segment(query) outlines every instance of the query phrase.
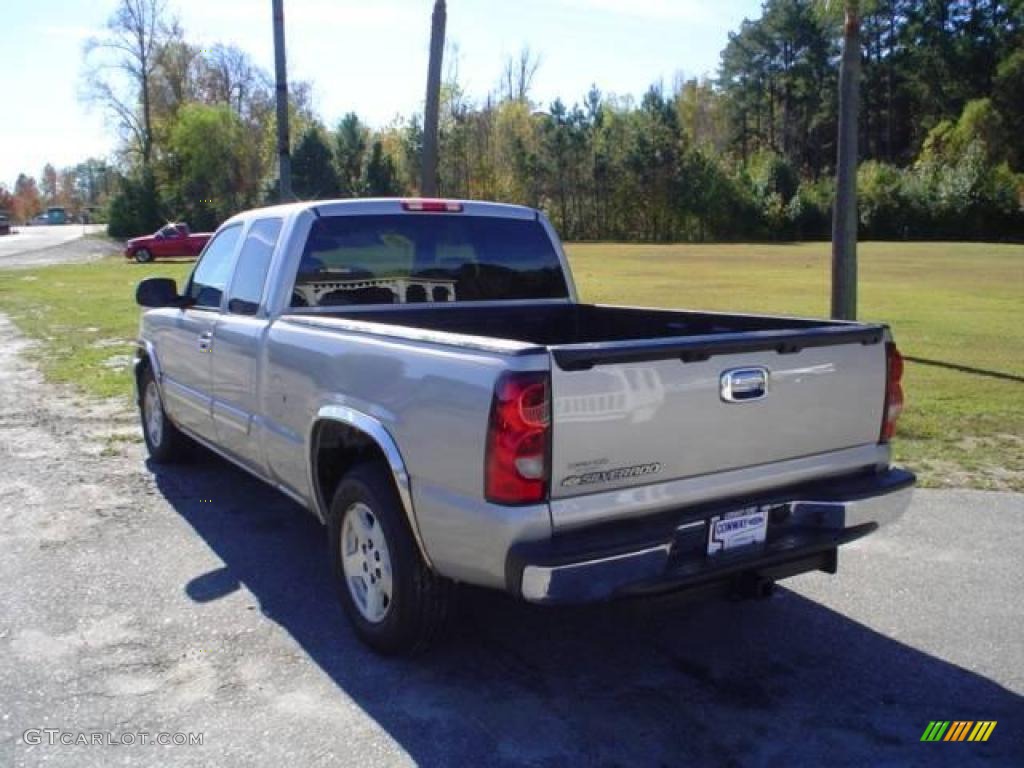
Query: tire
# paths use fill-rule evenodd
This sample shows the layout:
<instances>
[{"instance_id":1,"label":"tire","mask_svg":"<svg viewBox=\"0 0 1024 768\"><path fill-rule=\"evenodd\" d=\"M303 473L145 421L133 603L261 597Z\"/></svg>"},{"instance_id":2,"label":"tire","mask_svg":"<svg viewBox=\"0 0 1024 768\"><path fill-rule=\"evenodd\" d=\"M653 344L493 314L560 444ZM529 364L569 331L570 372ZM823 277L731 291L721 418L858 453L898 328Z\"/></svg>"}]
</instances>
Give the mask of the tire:
<instances>
[{"instance_id":1,"label":"tire","mask_svg":"<svg viewBox=\"0 0 1024 768\"><path fill-rule=\"evenodd\" d=\"M332 575L345 613L360 640L379 654L408 656L424 652L443 635L452 613L455 597L455 584L431 571L424 563L411 532L389 470L382 462L359 463L344 476L334 496L329 513L327 529ZM370 597L374 593L389 593L377 600Z\"/></svg>"},{"instance_id":2,"label":"tire","mask_svg":"<svg viewBox=\"0 0 1024 768\"><path fill-rule=\"evenodd\" d=\"M180 463L191 456L191 440L176 427L167 416L163 406L158 386L151 368L147 366L142 375L140 383L140 417L145 441L150 458L157 464Z\"/></svg>"},{"instance_id":3,"label":"tire","mask_svg":"<svg viewBox=\"0 0 1024 768\"><path fill-rule=\"evenodd\" d=\"M135 252L134 258L137 263L143 264L148 263L153 261L153 256L151 252L144 248L142 248Z\"/></svg>"}]
</instances>

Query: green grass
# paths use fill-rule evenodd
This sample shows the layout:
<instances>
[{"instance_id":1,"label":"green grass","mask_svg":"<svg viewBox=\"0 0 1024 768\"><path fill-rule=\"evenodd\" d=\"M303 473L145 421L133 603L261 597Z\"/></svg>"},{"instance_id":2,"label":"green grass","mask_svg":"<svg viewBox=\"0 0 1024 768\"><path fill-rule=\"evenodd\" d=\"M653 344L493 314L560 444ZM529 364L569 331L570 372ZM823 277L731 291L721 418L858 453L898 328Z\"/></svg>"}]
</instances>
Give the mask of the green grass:
<instances>
[{"instance_id":1,"label":"green grass","mask_svg":"<svg viewBox=\"0 0 1024 768\"><path fill-rule=\"evenodd\" d=\"M1024 246L977 244L862 243L861 248L860 314L863 319L889 322L905 356L977 369L977 373L909 362L904 382L908 404L895 446L899 460L918 470L926 484L1024 490L1024 282ZM829 249L827 244L668 246L575 243L568 248L582 299L595 302L820 316L828 314ZM0 310L8 313L25 333L44 342L33 351L48 377L97 395L126 397L131 384L117 357L131 354L139 314L132 298L137 280L158 274L184 280L190 264L134 265L115 257L90 264L0 272Z\"/></svg>"},{"instance_id":2,"label":"green grass","mask_svg":"<svg viewBox=\"0 0 1024 768\"><path fill-rule=\"evenodd\" d=\"M131 382L121 361L133 354L139 314L133 295L138 281L149 276L170 276L182 282L191 268L190 263L162 263L139 265L113 256L94 263L46 267L35 269L0 271L0 310L10 315L19 328L29 336L42 341L31 353L50 380L73 385L93 395L129 397Z\"/></svg>"}]
</instances>

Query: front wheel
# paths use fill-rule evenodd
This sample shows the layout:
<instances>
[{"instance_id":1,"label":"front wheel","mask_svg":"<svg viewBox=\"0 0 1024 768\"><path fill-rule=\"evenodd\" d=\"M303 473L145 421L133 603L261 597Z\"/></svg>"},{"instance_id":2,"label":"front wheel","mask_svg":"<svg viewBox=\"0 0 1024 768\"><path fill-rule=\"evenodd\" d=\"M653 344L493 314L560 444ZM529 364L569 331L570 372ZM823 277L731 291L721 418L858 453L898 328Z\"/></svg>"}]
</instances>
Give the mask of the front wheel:
<instances>
[{"instance_id":1,"label":"front wheel","mask_svg":"<svg viewBox=\"0 0 1024 768\"><path fill-rule=\"evenodd\" d=\"M454 600L454 584L428 569L419 553L389 472L385 466L375 463L358 464L344 477L335 494L328 518L328 538L332 571L344 610L358 637L376 652L389 655L409 655L424 651L440 636L447 625Z\"/></svg>"},{"instance_id":2,"label":"front wheel","mask_svg":"<svg viewBox=\"0 0 1024 768\"><path fill-rule=\"evenodd\" d=\"M140 386L140 413L144 437L148 452L153 461L159 464L180 462L189 456L189 440L167 417L162 401L157 383L151 369L147 367L141 377Z\"/></svg>"},{"instance_id":3,"label":"front wheel","mask_svg":"<svg viewBox=\"0 0 1024 768\"><path fill-rule=\"evenodd\" d=\"M148 263L154 260L151 252L144 248L142 248L135 252L135 258L136 262L141 264Z\"/></svg>"}]
</instances>

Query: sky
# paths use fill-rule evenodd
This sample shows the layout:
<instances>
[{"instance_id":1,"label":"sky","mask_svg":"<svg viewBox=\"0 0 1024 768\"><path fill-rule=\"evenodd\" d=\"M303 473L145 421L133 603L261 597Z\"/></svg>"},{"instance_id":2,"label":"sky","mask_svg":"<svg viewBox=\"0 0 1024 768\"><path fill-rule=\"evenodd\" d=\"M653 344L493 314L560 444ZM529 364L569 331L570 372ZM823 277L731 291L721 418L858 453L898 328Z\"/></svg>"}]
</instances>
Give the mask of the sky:
<instances>
[{"instance_id":1,"label":"sky","mask_svg":"<svg viewBox=\"0 0 1024 768\"><path fill-rule=\"evenodd\" d=\"M593 82L605 93L639 96L656 80L670 85L675 75L714 75L728 34L744 19L759 16L760 0L448 0L448 42L457 47L459 79L471 97L480 99L496 86L505 60L527 46L541 58L531 99L545 105L558 96L570 104L581 99ZM3 0L0 39L9 66L0 91L0 182L12 187L19 171L39 177L46 161L60 168L92 156L108 156L117 142L116 132L100 110L81 101L84 42L103 27L117 0ZM432 0L285 0L286 44L290 78L312 81L315 108L329 126L350 110L375 127L422 109ZM271 0L168 0L191 42L198 44L229 43L247 50L266 71L273 72Z\"/></svg>"}]
</instances>

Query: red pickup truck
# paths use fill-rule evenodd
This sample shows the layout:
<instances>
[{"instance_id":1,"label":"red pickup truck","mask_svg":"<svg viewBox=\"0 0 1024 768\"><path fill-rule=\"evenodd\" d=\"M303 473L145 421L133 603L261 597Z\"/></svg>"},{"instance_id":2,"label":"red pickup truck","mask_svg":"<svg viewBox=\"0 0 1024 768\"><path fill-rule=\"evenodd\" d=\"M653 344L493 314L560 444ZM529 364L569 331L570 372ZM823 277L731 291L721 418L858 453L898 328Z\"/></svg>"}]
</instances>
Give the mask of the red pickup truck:
<instances>
[{"instance_id":1,"label":"red pickup truck","mask_svg":"<svg viewBox=\"0 0 1024 768\"><path fill-rule=\"evenodd\" d=\"M212 236L212 233L191 233L187 224L181 223L166 224L154 234L135 238L127 241L124 253L125 257L140 263L148 263L157 258L194 257L198 255Z\"/></svg>"}]
</instances>

